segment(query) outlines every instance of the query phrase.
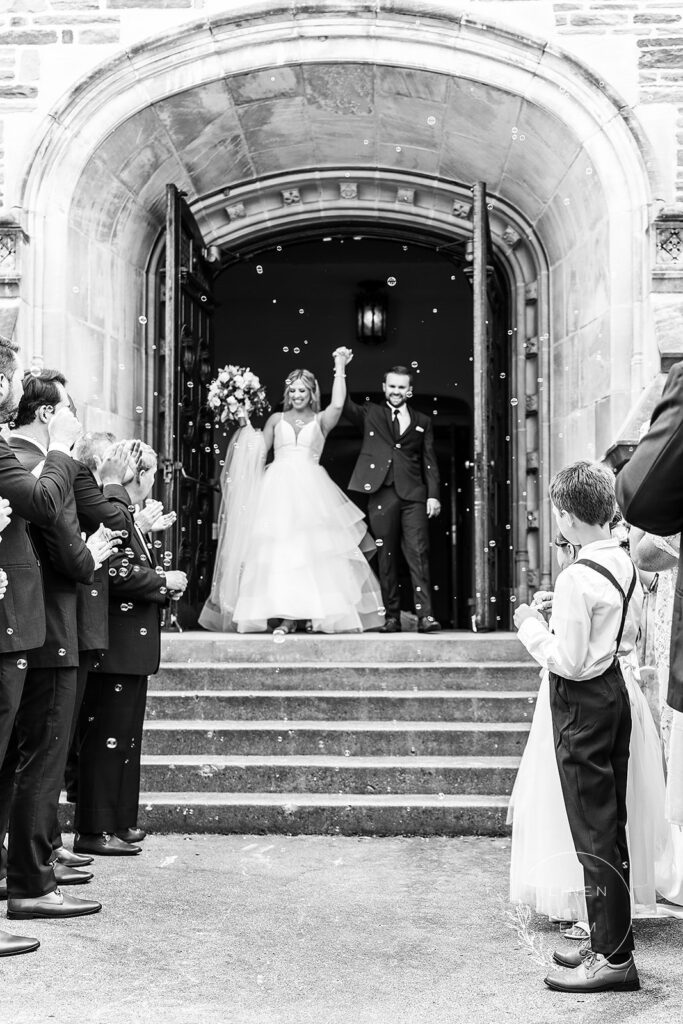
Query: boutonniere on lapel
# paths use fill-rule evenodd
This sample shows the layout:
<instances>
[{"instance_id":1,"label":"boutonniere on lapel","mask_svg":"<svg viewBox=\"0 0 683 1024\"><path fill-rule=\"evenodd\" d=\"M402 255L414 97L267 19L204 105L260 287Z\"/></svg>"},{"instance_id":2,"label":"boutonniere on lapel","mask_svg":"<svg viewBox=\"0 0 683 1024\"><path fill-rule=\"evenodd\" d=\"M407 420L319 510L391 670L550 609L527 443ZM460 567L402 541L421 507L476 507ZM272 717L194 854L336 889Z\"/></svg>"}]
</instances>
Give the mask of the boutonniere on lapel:
<instances>
[{"instance_id":1,"label":"boutonniere on lapel","mask_svg":"<svg viewBox=\"0 0 683 1024\"><path fill-rule=\"evenodd\" d=\"M416 431L420 432L424 432L424 428L418 425L416 425Z\"/></svg>"}]
</instances>

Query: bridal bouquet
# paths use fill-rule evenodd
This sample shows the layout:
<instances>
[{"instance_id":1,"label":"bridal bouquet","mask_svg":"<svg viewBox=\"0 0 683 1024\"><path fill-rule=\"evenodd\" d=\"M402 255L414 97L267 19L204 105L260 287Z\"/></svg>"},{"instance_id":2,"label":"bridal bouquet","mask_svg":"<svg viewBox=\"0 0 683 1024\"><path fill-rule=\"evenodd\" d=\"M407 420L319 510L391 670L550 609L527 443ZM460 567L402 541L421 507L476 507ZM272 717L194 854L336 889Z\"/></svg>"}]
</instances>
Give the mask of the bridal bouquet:
<instances>
[{"instance_id":1,"label":"bridal bouquet","mask_svg":"<svg viewBox=\"0 0 683 1024\"><path fill-rule=\"evenodd\" d=\"M261 384L259 377L252 372L249 367L241 367L234 365L228 365L218 371L218 375L209 386L207 398L208 407L213 411L216 423L238 422L246 412L247 416L254 414L258 416L268 412L271 407L266 398L265 389Z\"/></svg>"}]
</instances>

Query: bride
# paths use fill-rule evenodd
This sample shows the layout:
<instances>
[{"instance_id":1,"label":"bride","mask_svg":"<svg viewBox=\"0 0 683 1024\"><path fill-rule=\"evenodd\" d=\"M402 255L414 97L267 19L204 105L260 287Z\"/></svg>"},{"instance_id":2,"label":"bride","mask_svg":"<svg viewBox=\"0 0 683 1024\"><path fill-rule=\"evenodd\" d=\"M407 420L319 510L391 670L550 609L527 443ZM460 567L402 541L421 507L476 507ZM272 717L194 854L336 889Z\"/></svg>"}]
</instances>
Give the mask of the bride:
<instances>
[{"instance_id":1,"label":"bride","mask_svg":"<svg viewBox=\"0 0 683 1024\"><path fill-rule=\"evenodd\" d=\"M298 619L306 621L306 630L330 633L365 630L380 627L385 619L379 585L362 551L375 549L361 513L319 464L326 437L340 419L346 395L345 368L353 357L350 349L340 348L333 353L335 369L330 405L321 412L319 384L309 370L294 370L286 380L282 413L271 414L262 433L253 428L244 414L245 423L231 443L222 479L223 498L219 520L219 537L212 589L198 623L211 631L265 632L271 619L281 620L274 633L284 634L295 631ZM274 461L266 468L266 456L273 447Z\"/></svg>"}]
</instances>

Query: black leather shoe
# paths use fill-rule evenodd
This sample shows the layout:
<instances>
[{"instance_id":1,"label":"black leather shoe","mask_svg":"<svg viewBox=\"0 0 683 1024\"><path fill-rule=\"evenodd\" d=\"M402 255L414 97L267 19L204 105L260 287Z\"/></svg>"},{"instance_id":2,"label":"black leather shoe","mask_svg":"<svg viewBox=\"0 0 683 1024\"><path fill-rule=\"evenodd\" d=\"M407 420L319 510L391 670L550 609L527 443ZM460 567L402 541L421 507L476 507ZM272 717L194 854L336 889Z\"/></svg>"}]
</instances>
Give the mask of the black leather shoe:
<instances>
[{"instance_id":1,"label":"black leather shoe","mask_svg":"<svg viewBox=\"0 0 683 1024\"><path fill-rule=\"evenodd\" d=\"M392 617L387 617L385 623L379 628L378 632L383 633L396 633L401 632L401 625L399 619Z\"/></svg>"},{"instance_id":2,"label":"black leather shoe","mask_svg":"<svg viewBox=\"0 0 683 1024\"><path fill-rule=\"evenodd\" d=\"M433 633L441 631L440 623L432 616L423 616L418 619L418 632L425 633Z\"/></svg>"},{"instance_id":3,"label":"black leather shoe","mask_svg":"<svg viewBox=\"0 0 683 1024\"><path fill-rule=\"evenodd\" d=\"M83 867L93 862L93 857L81 855L73 852L64 847L60 847L55 851L56 857L56 861L64 865L71 867Z\"/></svg>"},{"instance_id":4,"label":"black leather shoe","mask_svg":"<svg viewBox=\"0 0 683 1024\"><path fill-rule=\"evenodd\" d=\"M579 966L591 951L588 946L584 945L577 948L555 950L553 954L553 960L555 963L568 968L575 968Z\"/></svg>"},{"instance_id":5,"label":"black leather shoe","mask_svg":"<svg viewBox=\"0 0 683 1024\"><path fill-rule=\"evenodd\" d=\"M129 828L115 833L116 837L126 843L130 844L134 844L142 842L146 838L147 834L144 830L137 828Z\"/></svg>"},{"instance_id":6,"label":"black leather shoe","mask_svg":"<svg viewBox=\"0 0 683 1024\"><path fill-rule=\"evenodd\" d=\"M101 911L102 905L96 901L90 901L63 894L57 889L52 892L39 897L29 898L9 898L7 916L11 919L61 918L69 918L88 915Z\"/></svg>"},{"instance_id":7,"label":"black leather shoe","mask_svg":"<svg viewBox=\"0 0 683 1024\"><path fill-rule=\"evenodd\" d=\"M640 988L638 973L632 956L623 964L613 965L603 955L588 951L579 966L569 971L551 971L544 980L546 985L553 990L574 993L586 993L606 991L634 991Z\"/></svg>"},{"instance_id":8,"label":"black leather shoe","mask_svg":"<svg viewBox=\"0 0 683 1024\"><path fill-rule=\"evenodd\" d=\"M89 835L77 835L74 842L74 847L77 852L91 853L95 855L116 856L134 855L142 852L140 847L132 845L123 841L116 836L108 833Z\"/></svg>"},{"instance_id":9,"label":"black leather shoe","mask_svg":"<svg viewBox=\"0 0 683 1024\"><path fill-rule=\"evenodd\" d=\"M93 877L92 872L85 871L81 869L71 867L55 862L53 866L55 877L58 885L70 885L83 884L89 882Z\"/></svg>"},{"instance_id":10,"label":"black leather shoe","mask_svg":"<svg viewBox=\"0 0 683 1024\"><path fill-rule=\"evenodd\" d=\"M5 932L0 932L0 957L5 956L12 956L35 951L39 948L40 944L39 940L10 934Z\"/></svg>"}]
</instances>

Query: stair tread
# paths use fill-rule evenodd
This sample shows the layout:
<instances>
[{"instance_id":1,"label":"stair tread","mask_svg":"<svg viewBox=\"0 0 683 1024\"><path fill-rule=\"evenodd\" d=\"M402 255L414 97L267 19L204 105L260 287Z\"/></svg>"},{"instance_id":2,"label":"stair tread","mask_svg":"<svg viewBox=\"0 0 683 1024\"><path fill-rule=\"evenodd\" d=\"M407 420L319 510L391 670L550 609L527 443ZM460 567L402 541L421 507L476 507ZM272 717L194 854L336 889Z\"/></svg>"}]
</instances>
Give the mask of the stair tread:
<instances>
[{"instance_id":1,"label":"stair tread","mask_svg":"<svg viewBox=\"0 0 683 1024\"><path fill-rule=\"evenodd\" d=\"M477 768L495 767L504 768L517 768L520 762L520 756L502 755L355 755L347 757L342 755L307 755L303 754L281 755L262 755L182 754L177 755L163 754L142 754L142 765L177 766L201 766L209 764L216 767L245 766L253 765L279 767L289 766L378 768L389 767L402 768L410 767L423 768L456 767Z\"/></svg>"},{"instance_id":2,"label":"stair tread","mask_svg":"<svg viewBox=\"0 0 683 1024\"><path fill-rule=\"evenodd\" d=\"M477 807L482 806L504 808L508 807L509 797L502 795L434 794L363 794L309 793L234 793L212 792L146 792L140 794L140 806L159 804L212 805L234 806L239 805L266 805L284 806L288 805L311 806L390 806Z\"/></svg>"},{"instance_id":3,"label":"stair tread","mask_svg":"<svg viewBox=\"0 0 683 1024\"><path fill-rule=\"evenodd\" d=\"M465 690L437 689L431 690L342 690L286 689L264 690L255 689L241 690L211 690L193 689L191 690L148 690L148 697L185 698L198 695L203 696L236 698L267 697L285 698L289 697L302 698L352 698L365 699L378 697L404 700L411 699L423 700L436 698L443 699L483 698L487 699L528 698L537 696L536 691L513 690L509 691Z\"/></svg>"},{"instance_id":4,"label":"stair tread","mask_svg":"<svg viewBox=\"0 0 683 1024\"><path fill-rule=\"evenodd\" d=\"M295 661L289 662L284 660L275 662L195 661L162 661L160 670L169 669L194 669L249 670L306 669L313 668L317 669L364 668L370 671L389 669L417 669L431 668L440 669L494 669L498 670L502 668L523 669L533 668L535 663L527 661L451 661L416 661L356 662L346 660L340 661Z\"/></svg>"},{"instance_id":5,"label":"stair tread","mask_svg":"<svg viewBox=\"0 0 683 1024\"><path fill-rule=\"evenodd\" d=\"M294 721L272 720L229 720L223 719L215 720L147 719L145 723L145 730L158 731L171 729L201 731L211 730L238 731L291 731L308 729L338 731L457 731L471 730L478 731L504 731L527 730L531 727L529 722L461 722L442 721L330 720L300 720Z\"/></svg>"}]
</instances>

